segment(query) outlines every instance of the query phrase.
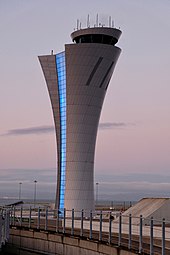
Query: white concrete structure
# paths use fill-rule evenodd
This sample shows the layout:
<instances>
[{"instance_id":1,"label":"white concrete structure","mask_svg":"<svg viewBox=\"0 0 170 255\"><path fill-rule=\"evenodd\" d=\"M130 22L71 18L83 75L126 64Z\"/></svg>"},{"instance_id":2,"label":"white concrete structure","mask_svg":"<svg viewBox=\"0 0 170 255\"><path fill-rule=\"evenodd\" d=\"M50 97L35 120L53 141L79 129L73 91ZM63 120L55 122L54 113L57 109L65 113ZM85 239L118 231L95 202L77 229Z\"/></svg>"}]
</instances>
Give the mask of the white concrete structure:
<instances>
[{"instance_id":1,"label":"white concrete structure","mask_svg":"<svg viewBox=\"0 0 170 255\"><path fill-rule=\"evenodd\" d=\"M144 219L143 222L143 224L150 224L150 220L152 216L154 220L159 222L158 224L160 225L160 221L164 218L166 221L170 221L170 198L142 198L138 203L131 207L122 214L124 217L123 218L123 223L128 223L129 218L124 216L130 216L129 215L131 214L133 218L133 224L134 224L138 225L140 221L139 219L140 215L142 215ZM156 226L156 221L155 224Z\"/></svg>"},{"instance_id":2,"label":"white concrete structure","mask_svg":"<svg viewBox=\"0 0 170 255\"><path fill-rule=\"evenodd\" d=\"M61 210L65 207L68 210L74 209L79 210L83 209L90 210L94 210L94 182L93 184L95 146L99 120L104 98L115 66L121 51L116 45L121 34L119 29L108 27L96 27L92 28L81 29L70 34L74 43L65 45L65 51L55 55L40 56L39 58L47 84L51 101L53 112L56 131L58 163L57 188L56 201L56 207Z\"/></svg>"}]
</instances>

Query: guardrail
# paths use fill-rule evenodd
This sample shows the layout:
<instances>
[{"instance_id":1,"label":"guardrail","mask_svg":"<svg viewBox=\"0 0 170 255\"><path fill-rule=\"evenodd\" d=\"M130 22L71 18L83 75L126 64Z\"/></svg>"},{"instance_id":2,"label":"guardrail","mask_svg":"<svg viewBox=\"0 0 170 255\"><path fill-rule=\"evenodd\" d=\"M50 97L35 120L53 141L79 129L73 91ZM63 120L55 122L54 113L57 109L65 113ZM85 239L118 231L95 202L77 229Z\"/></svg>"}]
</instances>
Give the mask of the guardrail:
<instances>
[{"instance_id":1,"label":"guardrail","mask_svg":"<svg viewBox=\"0 0 170 255\"><path fill-rule=\"evenodd\" d=\"M63 212L59 212L55 210L49 210L49 208L36 208L12 207L10 221L11 226L31 228L39 230L55 232L73 236L78 236L81 238L87 238L91 240L108 243L110 245L116 245L120 247L135 251L142 255L143 253L152 255L159 254L165 255L170 254L170 222L165 221L165 219L161 220L155 220L152 218L148 219L141 216L139 217L125 216L118 212L112 212L92 211L88 212L84 210L80 211L71 210L63 210Z\"/></svg>"},{"instance_id":2,"label":"guardrail","mask_svg":"<svg viewBox=\"0 0 170 255\"><path fill-rule=\"evenodd\" d=\"M9 238L10 221L10 210L8 209L1 209L0 207L0 250L3 244L4 245Z\"/></svg>"}]
</instances>

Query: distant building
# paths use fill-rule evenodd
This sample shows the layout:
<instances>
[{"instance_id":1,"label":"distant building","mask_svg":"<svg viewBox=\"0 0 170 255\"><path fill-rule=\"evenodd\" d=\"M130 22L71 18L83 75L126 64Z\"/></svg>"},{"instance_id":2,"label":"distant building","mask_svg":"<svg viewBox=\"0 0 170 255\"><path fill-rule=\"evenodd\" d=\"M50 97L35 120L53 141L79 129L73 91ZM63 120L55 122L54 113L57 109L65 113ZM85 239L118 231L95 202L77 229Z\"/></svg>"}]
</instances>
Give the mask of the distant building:
<instances>
[{"instance_id":1,"label":"distant building","mask_svg":"<svg viewBox=\"0 0 170 255\"><path fill-rule=\"evenodd\" d=\"M51 101L53 112L56 133L58 166L57 171L57 180L56 207L60 210L64 210L62 208L79 210L83 209L88 210L94 209L94 160L96 139L101 110L106 92L116 63L122 49L115 46L121 34L121 30L110 27L94 27L92 28L79 29L70 35L74 43L65 45L65 51L55 54L51 53L51 55L39 56L39 60L41 64L47 85Z\"/></svg>"}]
</instances>

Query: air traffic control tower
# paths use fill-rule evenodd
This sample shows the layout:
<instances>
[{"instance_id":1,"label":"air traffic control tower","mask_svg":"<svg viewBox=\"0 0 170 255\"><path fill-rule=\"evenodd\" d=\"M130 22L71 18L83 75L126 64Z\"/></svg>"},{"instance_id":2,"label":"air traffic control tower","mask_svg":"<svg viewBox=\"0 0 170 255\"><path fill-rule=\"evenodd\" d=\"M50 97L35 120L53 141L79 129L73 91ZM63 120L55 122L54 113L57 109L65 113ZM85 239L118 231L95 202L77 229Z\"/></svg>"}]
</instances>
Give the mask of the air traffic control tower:
<instances>
[{"instance_id":1,"label":"air traffic control tower","mask_svg":"<svg viewBox=\"0 0 170 255\"><path fill-rule=\"evenodd\" d=\"M57 147L57 180L56 203L56 208L62 211L65 207L68 211L72 209L79 210L94 210L94 162L96 138L101 111L106 92L119 55L122 50L115 45L118 41L121 34L121 30L111 27L105 27L97 26L92 28L78 29L71 34L73 43L65 45L65 51L56 54L39 56L39 60L44 74L48 89L52 107L56 133Z\"/></svg>"}]
</instances>

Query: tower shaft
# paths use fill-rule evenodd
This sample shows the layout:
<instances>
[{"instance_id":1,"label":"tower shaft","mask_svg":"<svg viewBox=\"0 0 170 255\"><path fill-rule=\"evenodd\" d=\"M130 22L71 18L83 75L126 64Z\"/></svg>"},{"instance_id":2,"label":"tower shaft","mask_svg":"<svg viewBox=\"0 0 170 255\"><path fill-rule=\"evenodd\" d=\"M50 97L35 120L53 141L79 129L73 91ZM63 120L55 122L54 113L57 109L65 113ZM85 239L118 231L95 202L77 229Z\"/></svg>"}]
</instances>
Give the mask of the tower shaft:
<instances>
[{"instance_id":1,"label":"tower shaft","mask_svg":"<svg viewBox=\"0 0 170 255\"><path fill-rule=\"evenodd\" d=\"M122 31L111 28L89 28L76 31L71 35L76 44L65 44L65 51L55 55L41 56L39 58L45 77L52 105L56 133L58 166L57 178L56 206L60 211L64 208L70 210L73 208L80 211L81 209L90 210L94 209L94 166L95 146L100 115L104 99L116 63L121 51L118 47L114 46Z\"/></svg>"}]
</instances>

